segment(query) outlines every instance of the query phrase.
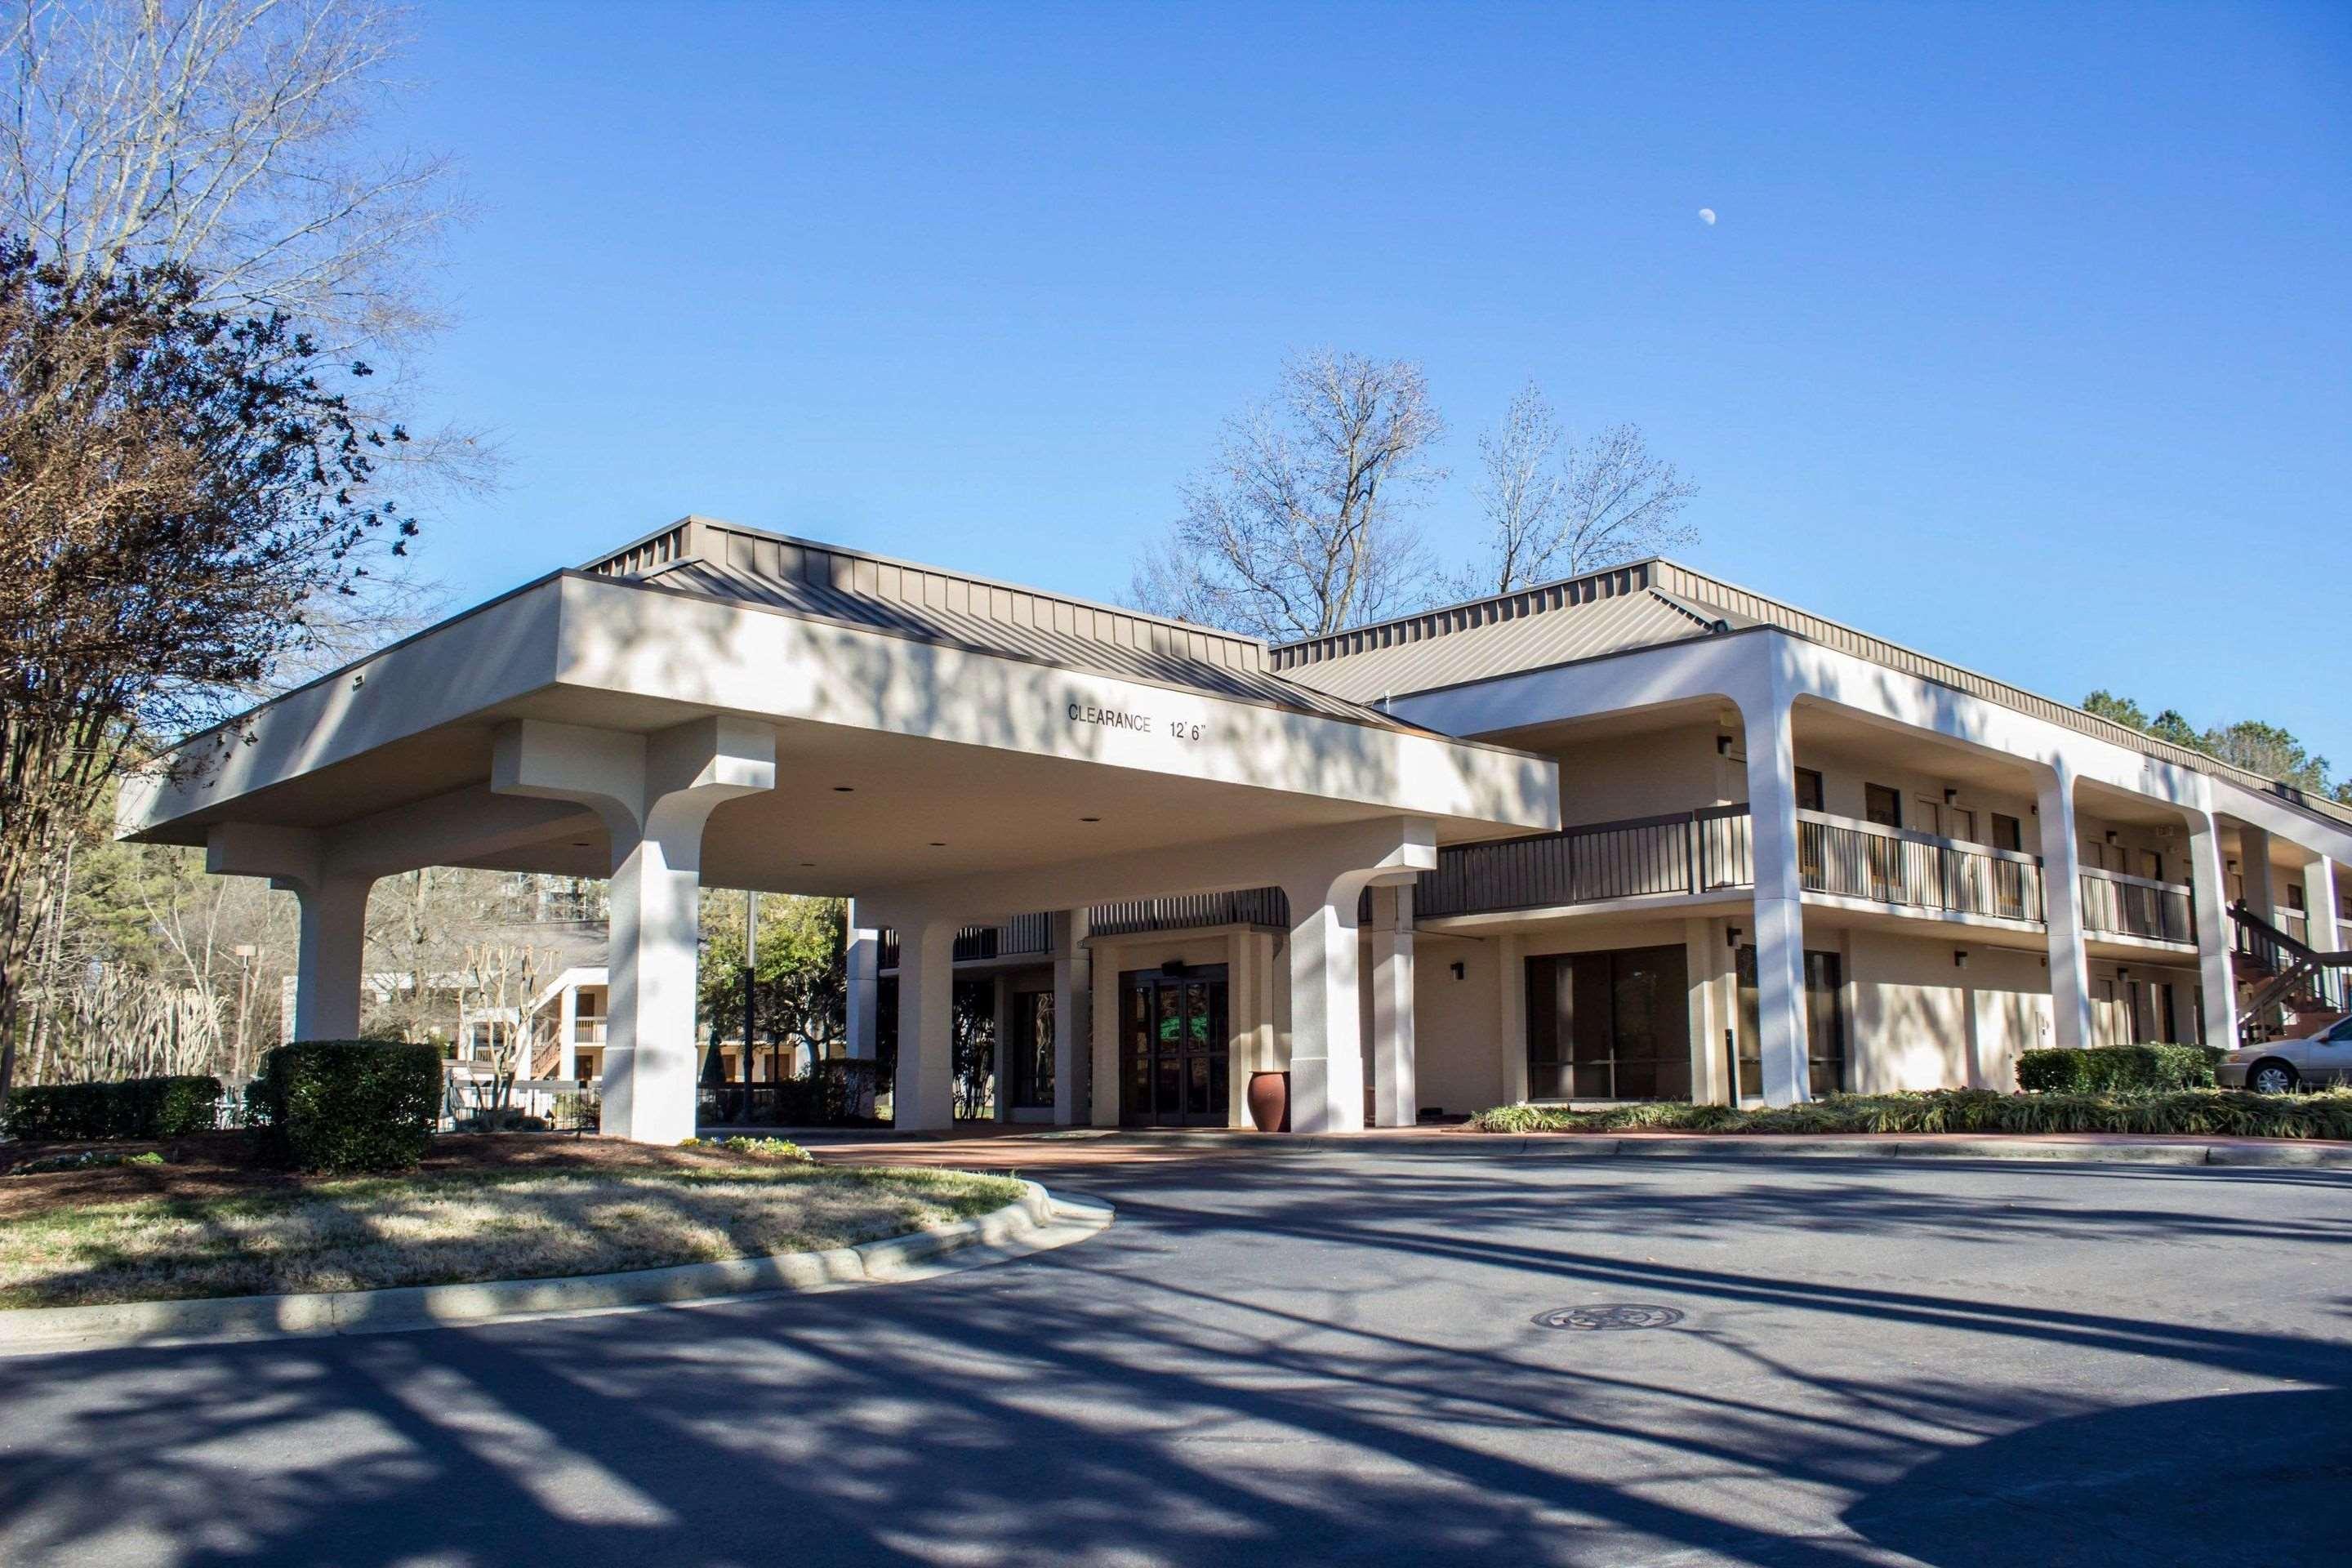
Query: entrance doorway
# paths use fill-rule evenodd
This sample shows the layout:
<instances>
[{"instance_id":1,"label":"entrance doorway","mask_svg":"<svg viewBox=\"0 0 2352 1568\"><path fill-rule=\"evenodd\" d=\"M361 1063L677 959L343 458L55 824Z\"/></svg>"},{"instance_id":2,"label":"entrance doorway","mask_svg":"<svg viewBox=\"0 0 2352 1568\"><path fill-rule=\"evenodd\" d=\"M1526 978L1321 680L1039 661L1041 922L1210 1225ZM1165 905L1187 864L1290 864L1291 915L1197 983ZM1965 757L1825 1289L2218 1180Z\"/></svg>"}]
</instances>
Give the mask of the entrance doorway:
<instances>
[{"instance_id":1,"label":"entrance doorway","mask_svg":"<svg viewBox=\"0 0 2352 1568\"><path fill-rule=\"evenodd\" d=\"M1131 972L1120 975L1121 1035L1120 1123L1132 1126L1226 1126L1231 1118L1227 977L1225 965L1187 967L1179 972Z\"/></svg>"}]
</instances>

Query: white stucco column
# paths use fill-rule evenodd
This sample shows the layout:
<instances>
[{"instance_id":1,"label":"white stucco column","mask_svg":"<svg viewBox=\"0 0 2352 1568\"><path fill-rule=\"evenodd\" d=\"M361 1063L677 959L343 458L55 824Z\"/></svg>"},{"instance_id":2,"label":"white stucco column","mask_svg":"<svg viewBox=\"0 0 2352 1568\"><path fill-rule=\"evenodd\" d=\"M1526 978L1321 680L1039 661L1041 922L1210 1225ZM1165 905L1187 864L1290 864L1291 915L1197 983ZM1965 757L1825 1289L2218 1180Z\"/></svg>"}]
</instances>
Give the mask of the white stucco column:
<instances>
[{"instance_id":1,"label":"white stucco column","mask_svg":"<svg viewBox=\"0 0 2352 1568\"><path fill-rule=\"evenodd\" d=\"M2229 890L2219 830L2211 816L2200 810L2189 817L2189 838L2193 913L2200 983L2204 1039L2207 1045L2234 1048L2238 1042L2232 926L2228 915Z\"/></svg>"},{"instance_id":2,"label":"white stucco column","mask_svg":"<svg viewBox=\"0 0 2352 1568\"><path fill-rule=\"evenodd\" d=\"M1412 885L1372 889L1372 1013L1370 1043L1372 1055L1375 1124L1384 1128L1412 1127L1418 1117L1415 1024L1415 960Z\"/></svg>"},{"instance_id":3,"label":"white stucco column","mask_svg":"<svg viewBox=\"0 0 2352 1568\"><path fill-rule=\"evenodd\" d=\"M564 1080L576 1080L576 1054L578 1025L577 1001L578 990L576 985L565 984L558 992L558 1009L559 1051L558 1076Z\"/></svg>"},{"instance_id":4,"label":"white stucco column","mask_svg":"<svg viewBox=\"0 0 2352 1568\"><path fill-rule=\"evenodd\" d=\"M927 913L893 913L890 922L898 936L898 1053L894 1089L894 1127L898 1131L949 1130L954 1125L953 1042L953 948L961 923L953 918Z\"/></svg>"},{"instance_id":5,"label":"white stucco column","mask_svg":"<svg viewBox=\"0 0 2352 1568\"><path fill-rule=\"evenodd\" d=\"M730 718L708 718L647 735L525 721L503 725L495 738L492 789L498 793L572 800L595 809L606 826L613 852L608 935L609 998L601 1121L603 1133L645 1142L675 1143L693 1134L696 1126L698 1048L695 1038L700 847L703 828L711 812L729 799L774 787L774 734L770 727Z\"/></svg>"},{"instance_id":6,"label":"white stucco column","mask_svg":"<svg viewBox=\"0 0 2352 1568\"><path fill-rule=\"evenodd\" d=\"M2302 880L2306 915L2306 931L2303 940L2315 951L2324 953L2337 951L2341 945L2336 930L2336 889L2333 862L2324 854L2313 853L2303 868Z\"/></svg>"},{"instance_id":7,"label":"white stucco column","mask_svg":"<svg viewBox=\"0 0 2352 1568\"><path fill-rule=\"evenodd\" d=\"M1502 1054L1502 1078L1506 1102L1524 1102L1529 1096L1525 938L1515 932L1497 938L1497 1028Z\"/></svg>"},{"instance_id":8,"label":"white stucco column","mask_svg":"<svg viewBox=\"0 0 2352 1568\"><path fill-rule=\"evenodd\" d=\"M879 931L867 922L855 900L847 905L845 938L845 1029L846 1055L852 1059L871 1061L876 1056L879 976Z\"/></svg>"},{"instance_id":9,"label":"white stucco column","mask_svg":"<svg viewBox=\"0 0 2352 1568\"><path fill-rule=\"evenodd\" d=\"M2087 955L2083 921L2080 840L2074 809L2074 778L2063 761L2037 768L2037 820L2042 868L2053 1015L2053 1046L2061 1048L2084 1048L2094 1044Z\"/></svg>"},{"instance_id":10,"label":"white stucco column","mask_svg":"<svg viewBox=\"0 0 2352 1568\"><path fill-rule=\"evenodd\" d=\"M1290 1121L1298 1132L1357 1131L1364 1126L1362 1005L1359 984L1359 901L1367 886L1408 883L1436 864L1433 825L1402 817L1386 826L1366 824L1361 848L1333 861L1291 868L1281 879L1291 909L1288 947L1291 1018Z\"/></svg>"},{"instance_id":11,"label":"white stucco column","mask_svg":"<svg viewBox=\"0 0 2352 1568\"><path fill-rule=\"evenodd\" d=\"M2272 835L2266 830L2242 822L2238 826L2240 871L2243 885L2243 898L2249 912L2268 924L2278 925L2271 867Z\"/></svg>"},{"instance_id":12,"label":"white stucco column","mask_svg":"<svg viewBox=\"0 0 2352 1568\"><path fill-rule=\"evenodd\" d=\"M1055 1062L1054 1121L1058 1126L1073 1126L1087 1119L1088 1096L1085 1078L1091 1056L1087 1047L1092 1022L1090 956L1085 944L1089 930L1089 910L1081 909L1054 912L1050 918L1053 977L1054 1058Z\"/></svg>"},{"instance_id":13,"label":"white stucco column","mask_svg":"<svg viewBox=\"0 0 2352 1568\"><path fill-rule=\"evenodd\" d=\"M368 894L380 873L337 866L322 836L314 830L232 822L213 825L206 834L206 869L214 874L268 878L273 889L296 894L299 909L299 945L289 1040L352 1039L359 1036Z\"/></svg>"},{"instance_id":14,"label":"white stucco column","mask_svg":"<svg viewBox=\"0 0 2352 1568\"><path fill-rule=\"evenodd\" d=\"M1013 1009L1013 995L1008 976L1001 973L990 977L991 998L992 1075L993 1082L992 1098L992 1120L1007 1123L1013 1119L1010 1100L1012 1079L1012 1027Z\"/></svg>"},{"instance_id":15,"label":"white stucco column","mask_svg":"<svg viewBox=\"0 0 2352 1568\"><path fill-rule=\"evenodd\" d=\"M359 1037L366 910L373 878L337 875L310 879L273 879L273 887L296 893L299 909L299 940L295 1002L295 1040L348 1040Z\"/></svg>"},{"instance_id":16,"label":"white stucco column","mask_svg":"<svg viewBox=\"0 0 2352 1568\"><path fill-rule=\"evenodd\" d=\"M1754 883L1754 943L1757 953L1759 1039L1763 1096L1769 1106L1783 1106L1810 1100L1803 950L1802 890L1800 874L1792 715L1788 694L1775 683L1769 693L1740 703L1745 731Z\"/></svg>"}]
</instances>

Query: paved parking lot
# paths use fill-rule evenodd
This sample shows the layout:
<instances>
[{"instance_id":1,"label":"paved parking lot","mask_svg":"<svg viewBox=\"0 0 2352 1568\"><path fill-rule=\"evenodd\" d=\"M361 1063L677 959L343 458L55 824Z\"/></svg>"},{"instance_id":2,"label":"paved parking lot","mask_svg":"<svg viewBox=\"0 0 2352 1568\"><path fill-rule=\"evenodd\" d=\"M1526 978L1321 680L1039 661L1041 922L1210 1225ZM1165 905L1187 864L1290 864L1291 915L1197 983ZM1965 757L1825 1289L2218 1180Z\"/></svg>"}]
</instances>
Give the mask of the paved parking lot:
<instances>
[{"instance_id":1,"label":"paved parking lot","mask_svg":"<svg viewBox=\"0 0 2352 1568\"><path fill-rule=\"evenodd\" d=\"M2314 1563L2343 1560L2352 1506L2352 1181L2332 1173L1803 1159L1504 1156L1445 1150L1058 1159L1048 1181L1118 1205L1113 1230L1066 1250L913 1285L462 1331L0 1362L0 1563L740 1564L763 1563ZM1642 1328L1548 1328L1539 1316L1578 1307L1637 1307Z\"/></svg>"}]
</instances>

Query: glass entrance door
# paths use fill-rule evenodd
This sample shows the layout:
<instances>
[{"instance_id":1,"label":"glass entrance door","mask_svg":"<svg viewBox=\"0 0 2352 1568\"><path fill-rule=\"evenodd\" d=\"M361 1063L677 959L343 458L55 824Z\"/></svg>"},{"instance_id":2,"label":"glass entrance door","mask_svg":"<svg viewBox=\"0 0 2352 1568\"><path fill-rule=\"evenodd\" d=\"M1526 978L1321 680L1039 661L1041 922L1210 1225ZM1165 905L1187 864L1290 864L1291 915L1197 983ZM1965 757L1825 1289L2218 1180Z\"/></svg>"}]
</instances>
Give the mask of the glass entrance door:
<instances>
[{"instance_id":1,"label":"glass entrance door","mask_svg":"<svg viewBox=\"0 0 2352 1568\"><path fill-rule=\"evenodd\" d=\"M1226 1126L1231 1119L1227 972L1220 965L1188 969L1181 973L1134 971L1120 976L1122 1032L1121 1121L1124 1125Z\"/></svg>"}]
</instances>

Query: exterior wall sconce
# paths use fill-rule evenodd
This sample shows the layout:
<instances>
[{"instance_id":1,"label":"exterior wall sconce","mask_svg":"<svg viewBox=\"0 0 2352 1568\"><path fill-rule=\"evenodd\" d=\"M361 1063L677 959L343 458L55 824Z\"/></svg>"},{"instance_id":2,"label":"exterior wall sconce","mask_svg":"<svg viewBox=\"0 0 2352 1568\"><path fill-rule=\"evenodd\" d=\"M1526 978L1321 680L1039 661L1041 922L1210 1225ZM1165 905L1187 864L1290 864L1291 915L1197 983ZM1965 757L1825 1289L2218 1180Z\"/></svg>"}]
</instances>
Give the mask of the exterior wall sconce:
<instances>
[{"instance_id":1,"label":"exterior wall sconce","mask_svg":"<svg viewBox=\"0 0 2352 1568\"><path fill-rule=\"evenodd\" d=\"M1948 805L1955 805L1958 793L1956 787L1947 787L1942 792L1944 804Z\"/></svg>"},{"instance_id":2,"label":"exterior wall sconce","mask_svg":"<svg viewBox=\"0 0 2352 1568\"><path fill-rule=\"evenodd\" d=\"M2119 843L2119 834L2115 830L2110 829L2105 833L2105 842L2111 847Z\"/></svg>"},{"instance_id":3,"label":"exterior wall sconce","mask_svg":"<svg viewBox=\"0 0 2352 1568\"><path fill-rule=\"evenodd\" d=\"M1727 756L1733 742L1733 737L1727 734L1719 734L1717 738L1716 744L1718 754Z\"/></svg>"},{"instance_id":4,"label":"exterior wall sconce","mask_svg":"<svg viewBox=\"0 0 2352 1568\"><path fill-rule=\"evenodd\" d=\"M1955 949L1953 955L1955 967L1964 970L1969 966L1969 954L1967 949Z\"/></svg>"},{"instance_id":5,"label":"exterior wall sconce","mask_svg":"<svg viewBox=\"0 0 2352 1568\"><path fill-rule=\"evenodd\" d=\"M1453 978L1457 982L1465 979L1465 966L1464 961L1454 961L1450 966Z\"/></svg>"},{"instance_id":6,"label":"exterior wall sconce","mask_svg":"<svg viewBox=\"0 0 2352 1568\"><path fill-rule=\"evenodd\" d=\"M1727 929L1727 946L1735 951L1738 948L1743 931L1741 927L1731 926Z\"/></svg>"}]
</instances>

